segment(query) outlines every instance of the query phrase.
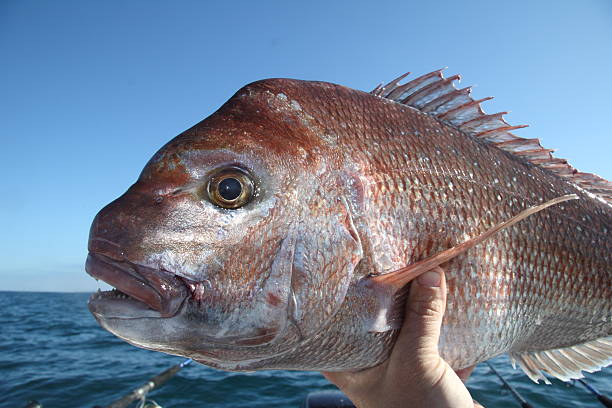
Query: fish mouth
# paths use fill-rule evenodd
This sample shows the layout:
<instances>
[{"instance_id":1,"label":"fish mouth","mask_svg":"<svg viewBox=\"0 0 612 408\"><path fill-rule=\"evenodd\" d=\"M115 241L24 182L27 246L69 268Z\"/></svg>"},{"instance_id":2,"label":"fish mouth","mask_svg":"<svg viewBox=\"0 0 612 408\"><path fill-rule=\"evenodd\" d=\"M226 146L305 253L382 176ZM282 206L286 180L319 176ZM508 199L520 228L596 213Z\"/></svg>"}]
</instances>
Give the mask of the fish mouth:
<instances>
[{"instance_id":1,"label":"fish mouth","mask_svg":"<svg viewBox=\"0 0 612 408\"><path fill-rule=\"evenodd\" d=\"M90 310L96 317L111 318L172 317L176 315L188 296L188 290L181 278L169 272L148 267L124 260L120 261L98 253L89 252L85 267L88 274L107 283L116 289L109 291L99 291L90 297L88 305Z\"/></svg>"}]
</instances>

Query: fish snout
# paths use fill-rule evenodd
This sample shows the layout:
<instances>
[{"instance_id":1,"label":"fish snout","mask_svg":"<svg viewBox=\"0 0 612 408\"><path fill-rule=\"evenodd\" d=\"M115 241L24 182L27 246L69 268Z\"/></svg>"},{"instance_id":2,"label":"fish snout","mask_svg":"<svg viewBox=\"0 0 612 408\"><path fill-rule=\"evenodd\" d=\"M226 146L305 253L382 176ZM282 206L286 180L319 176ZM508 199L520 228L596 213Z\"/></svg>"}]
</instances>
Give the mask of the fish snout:
<instances>
[{"instance_id":1,"label":"fish snout","mask_svg":"<svg viewBox=\"0 0 612 408\"><path fill-rule=\"evenodd\" d=\"M103 281L116 288L119 292L145 304L150 308L160 313L162 317L169 317L176 314L188 295L188 288L178 276L158 265L149 264L144 261L149 251L144 243L146 235L159 223L164 214L164 207L153 190L137 183L123 195L106 206L96 215L91 225L88 244L89 253L86 263L86 271L95 278ZM92 299L101 304L112 300L112 293L100 299Z\"/></svg>"},{"instance_id":2,"label":"fish snout","mask_svg":"<svg viewBox=\"0 0 612 408\"><path fill-rule=\"evenodd\" d=\"M88 248L90 253L98 253L119 261L127 259L131 260L140 259L144 252L140 245L144 233L157 223L162 215L160 214L159 201L154 193L146 191L136 183L127 192L100 210L93 220L90 230Z\"/></svg>"}]
</instances>

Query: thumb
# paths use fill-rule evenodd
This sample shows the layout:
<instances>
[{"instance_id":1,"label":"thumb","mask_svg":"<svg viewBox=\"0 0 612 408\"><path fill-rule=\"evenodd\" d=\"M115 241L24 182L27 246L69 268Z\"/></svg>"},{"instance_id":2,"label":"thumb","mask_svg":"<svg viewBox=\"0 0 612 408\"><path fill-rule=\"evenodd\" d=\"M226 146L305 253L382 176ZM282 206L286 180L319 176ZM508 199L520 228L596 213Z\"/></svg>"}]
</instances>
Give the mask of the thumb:
<instances>
[{"instance_id":1,"label":"thumb","mask_svg":"<svg viewBox=\"0 0 612 408\"><path fill-rule=\"evenodd\" d=\"M412 282L406 306L405 320L397 341L404 350L413 350L417 355L421 354L422 360L427 360L432 357L438 355L438 346L440 331L446 304L446 284L444 272L439 266L419 276L414 282Z\"/></svg>"}]
</instances>

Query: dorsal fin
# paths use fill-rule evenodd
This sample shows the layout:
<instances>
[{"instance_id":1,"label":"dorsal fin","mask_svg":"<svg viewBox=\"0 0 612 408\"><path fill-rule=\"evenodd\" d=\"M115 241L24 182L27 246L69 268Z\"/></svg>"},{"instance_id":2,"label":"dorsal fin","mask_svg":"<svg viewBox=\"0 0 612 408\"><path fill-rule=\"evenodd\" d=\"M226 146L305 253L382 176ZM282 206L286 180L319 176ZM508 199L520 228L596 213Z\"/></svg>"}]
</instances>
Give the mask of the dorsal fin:
<instances>
[{"instance_id":1,"label":"dorsal fin","mask_svg":"<svg viewBox=\"0 0 612 408\"><path fill-rule=\"evenodd\" d=\"M379 85L369 93L412 107L435 117L442 122L458 129L465 133L484 140L503 150L548 170L602 199L612 206L612 182L593 174L580 172L563 159L552 157L553 150L543 148L538 139L527 139L516 136L509 132L527 125L511 126L503 118L504 112L486 115L479 103L490 99L473 100L471 96L471 88L456 89L454 80L461 80L458 74L445 79L441 69L417 78L403 84L399 84L409 73L403 75L383 86Z\"/></svg>"}]
</instances>

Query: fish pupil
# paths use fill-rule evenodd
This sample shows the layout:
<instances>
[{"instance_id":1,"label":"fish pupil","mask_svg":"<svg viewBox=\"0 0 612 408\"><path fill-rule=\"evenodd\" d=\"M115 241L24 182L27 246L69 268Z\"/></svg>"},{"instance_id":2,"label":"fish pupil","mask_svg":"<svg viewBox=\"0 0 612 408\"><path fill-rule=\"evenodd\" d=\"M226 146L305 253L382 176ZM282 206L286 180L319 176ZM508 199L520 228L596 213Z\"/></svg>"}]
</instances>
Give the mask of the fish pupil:
<instances>
[{"instance_id":1,"label":"fish pupil","mask_svg":"<svg viewBox=\"0 0 612 408\"><path fill-rule=\"evenodd\" d=\"M219 195L225 200L230 201L234 200L239 197L242 192L242 184L238 180L234 178L228 177L221 181L218 186Z\"/></svg>"}]
</instances>

